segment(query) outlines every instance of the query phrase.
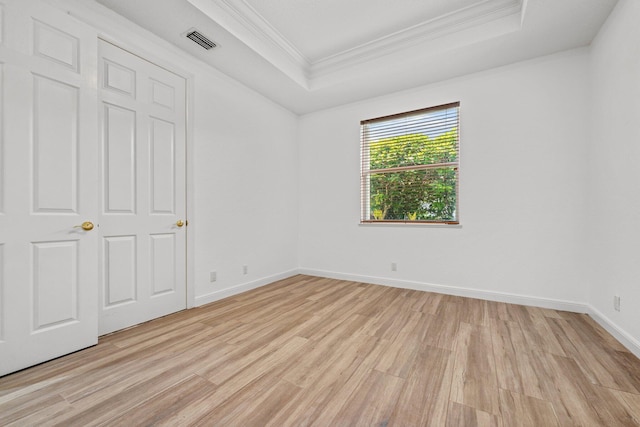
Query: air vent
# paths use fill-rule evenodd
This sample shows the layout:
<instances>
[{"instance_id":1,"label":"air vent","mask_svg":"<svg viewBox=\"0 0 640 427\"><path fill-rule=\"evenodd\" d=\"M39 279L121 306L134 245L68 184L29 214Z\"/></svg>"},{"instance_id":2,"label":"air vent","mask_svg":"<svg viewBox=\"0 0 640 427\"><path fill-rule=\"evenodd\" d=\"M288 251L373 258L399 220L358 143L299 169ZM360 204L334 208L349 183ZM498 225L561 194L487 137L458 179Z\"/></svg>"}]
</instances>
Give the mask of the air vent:
<instances>
[{"instance_id":1,"label":"air vent","mask_svg":"<svg viewBox=\"0 0 640 427\"><path fill-rule=\"evenodd\" d=\"M217 46L216 44L198 31L196 30L191 30L186 33L186 37L190 39L204 48L204 49L209 50Z\"/></svg>"}]
</instances>

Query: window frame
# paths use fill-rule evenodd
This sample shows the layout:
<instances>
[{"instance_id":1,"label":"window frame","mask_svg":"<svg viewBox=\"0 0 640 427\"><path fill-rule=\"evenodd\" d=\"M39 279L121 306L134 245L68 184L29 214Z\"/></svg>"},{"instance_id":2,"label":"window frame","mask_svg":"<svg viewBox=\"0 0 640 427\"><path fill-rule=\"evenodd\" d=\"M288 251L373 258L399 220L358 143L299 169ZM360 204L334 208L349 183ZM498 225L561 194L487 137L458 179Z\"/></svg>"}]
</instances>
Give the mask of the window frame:
<instances>
[{"instance_id":1,"label":"window frame","mask_svg":"<svg viewBox=\"0 0 640 427\"><path fill-rule=\"evenodd\" d=\"M459 194L460 180L460 101L419 109L360 121L361 144L360 157L361 162L360 185L361 207L360 224L415 225L460 225ZM407 117L430 113L457 107L456 127L457 132L456 147L456 161L452 162L414 165L370 170L370 148L371 142L368 138L366 125L374 123L394 120ZM390 173L414 170L425 170L451 167L455 172L455 220L425 220L371 219L371 213L370 176L375 173Z\"/></svg>"}]
</instances>

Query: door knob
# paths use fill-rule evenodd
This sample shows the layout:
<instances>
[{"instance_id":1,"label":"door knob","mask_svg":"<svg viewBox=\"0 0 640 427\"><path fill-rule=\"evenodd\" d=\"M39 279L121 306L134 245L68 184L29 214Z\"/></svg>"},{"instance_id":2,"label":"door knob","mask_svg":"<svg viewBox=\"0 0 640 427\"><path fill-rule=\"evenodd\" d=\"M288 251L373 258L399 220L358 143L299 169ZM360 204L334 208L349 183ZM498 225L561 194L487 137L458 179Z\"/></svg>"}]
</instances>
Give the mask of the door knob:
<instances>
[{"instance_id":1,"label":"door knob","mask_svg":"<svg viewBox=\"0 0 640 427\"><path fill-rule=\"evenodd\" d=\"M94 228L94 224L93 223L89 221L86 221L81 224L82 225L75 226L72 228L81 228L86 231L89 231L93 229Z\"/></svg>"},{"instance_id":2,"label":"door knob","mask_svg":"<svg viewBox=\"0 0 640 427\"><path fill-rule=\"evenodd\" d=\"M178 227L182 227L185 224L183 220L179 220L176 222L176 226Z\"/></svg>"}]
</instances>

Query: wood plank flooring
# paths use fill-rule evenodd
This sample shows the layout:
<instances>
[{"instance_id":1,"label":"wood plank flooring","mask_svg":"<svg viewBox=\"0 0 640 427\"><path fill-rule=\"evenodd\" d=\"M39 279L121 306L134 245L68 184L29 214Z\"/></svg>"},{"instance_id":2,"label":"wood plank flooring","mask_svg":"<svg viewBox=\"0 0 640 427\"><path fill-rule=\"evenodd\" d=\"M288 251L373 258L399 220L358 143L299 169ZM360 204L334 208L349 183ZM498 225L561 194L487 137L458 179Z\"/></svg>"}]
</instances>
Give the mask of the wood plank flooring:
<instances>
[{"instance_id":1,"label":"wood plank flooring","mask_svg":"<svg viewBox=\"0 0 640 427\"><path fill-rule=\"evenodd\" d=\"M96 346L14 374L0 378L0 426L148 426L538 426L640 426L640 361L586 315L307 276L296 276L238 296L156 320L103 337Z\"/></svg>"}]
</instances>

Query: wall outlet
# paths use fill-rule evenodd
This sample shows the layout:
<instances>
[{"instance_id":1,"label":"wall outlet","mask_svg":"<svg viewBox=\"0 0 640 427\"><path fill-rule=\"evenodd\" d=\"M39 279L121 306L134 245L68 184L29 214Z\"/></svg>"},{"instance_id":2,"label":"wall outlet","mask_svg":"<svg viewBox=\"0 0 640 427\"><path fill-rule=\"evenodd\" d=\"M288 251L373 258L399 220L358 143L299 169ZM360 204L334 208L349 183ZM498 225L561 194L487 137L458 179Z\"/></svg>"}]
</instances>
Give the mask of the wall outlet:
<instances>
[{"instance_id":1,"label":"wall outlet","mask_svg":"<svg viewBox=\"0 0 640 427\"><path fill-rule=\"evenodd\" d=\"M396 262L392 262L391 265L391 271L397 271L397 264Z\"/></svg>"},{"instance_id":2,"label":"wall outlet","mask_svg":"<svg viewBox=\"0 0 640 427\"><path fill-rule=\"evenodd\" d=\"M211 271L210 274L210 282L215 282L217 279L217 272L215 271Z\"/></svg>"},{"instance_id":3,"label":"wall outlet","mask_svg":"<svg viewBox=\"0 0 640 427\"><path fill-rule=\"evenodd\" d=\"M621 300L620 296L616 295L615 297L614 295L614 302L613 300L614 305L614 309L619 312L621 310L620 307Z\"/></svg>"},{"instance_id":4,"label":"wall outlet","mask_svg":"<svg viewBox=\"0 0 640 427\"><path fill-rule=\"evenodd\" d=\"M243 275L249 274L248 273L248 265L243 265L242 268Z\"/></svg>"}]
</instances>

